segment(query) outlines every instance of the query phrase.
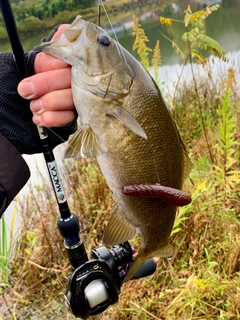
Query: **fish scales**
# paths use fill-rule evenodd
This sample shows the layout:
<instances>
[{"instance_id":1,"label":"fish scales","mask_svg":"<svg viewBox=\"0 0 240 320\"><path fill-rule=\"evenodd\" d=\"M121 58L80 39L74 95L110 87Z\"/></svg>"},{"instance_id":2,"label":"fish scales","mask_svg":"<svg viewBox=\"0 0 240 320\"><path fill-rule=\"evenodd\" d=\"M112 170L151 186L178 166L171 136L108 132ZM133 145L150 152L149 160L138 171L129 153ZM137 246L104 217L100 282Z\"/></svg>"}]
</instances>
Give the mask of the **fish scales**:
<instances>
[{"instance_id":1,"label":"fish scales","mask_svg":"<svg viewBox=\"0 0 240 320\"><path fill-rule=\"evenodd\" d=\"M157 199L142 197L129 197L123 194L122 190L123 186L141 184L157 184L181 190L184 178L190 169L190 163L176 125L170 111L166 105L157 86L151 76L135 58L101 28L91 23L85 22L79 15L59 40L44 44L43 51L59 58L72 65L72 88L74 101L82 126L71 140L67 152L67 156L75 156L78 149L83 157L96 157L102 172L113 194L116 204L109 222L104 234L103 240L106 245L114 245L128 240L138 233L141 235L141 247L125 279L129 280L149 257L157 256L170 257L173 253L169 241L176 213L176 206Z\"/></svg>"}]
</instances>

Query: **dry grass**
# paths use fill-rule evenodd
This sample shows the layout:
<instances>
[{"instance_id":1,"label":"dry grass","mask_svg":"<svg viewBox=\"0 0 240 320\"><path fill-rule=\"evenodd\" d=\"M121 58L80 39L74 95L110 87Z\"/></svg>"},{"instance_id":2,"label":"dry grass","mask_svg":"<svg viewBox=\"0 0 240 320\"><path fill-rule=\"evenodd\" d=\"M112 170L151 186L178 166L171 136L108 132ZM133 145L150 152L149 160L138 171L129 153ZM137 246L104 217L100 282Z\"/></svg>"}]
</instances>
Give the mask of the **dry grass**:
<instances>
[{"instance_id":1,"label":"dry grass","mask_svg":"<svg viewBox=\"0 0 240 320\"><path fill-rule=\"evenodd\" d=\"M239 146L240 128L240 98L234 70L230 68L218 83L212 80L210 72L205 78L195 79L198 90L197 94L193 83L179 83L177 94L171 97L174 114L194 163L190 178L186 183L185 190L192 195L193 202L179 211L173 231L172 242L176 244L177 250L171 263L159 258L157 272L150 277L130 282L123 286L118 304L110 307L99 319L157 319L172 320L223 319L232 320L240 318L240 219L240 150ZM3 291L0 319L74 319L63 306L63 296L67 282L67 276L71 271L63 247L63 240L57 231L57 209L52 191L47 182L43 180L43 185L32 189L26 200L22 205L23 219L22 232L16 244L17 248L10 264L10 286ZM93 248L101 244L102 234L109 218L113 199L95 161L80 160L66 163L63 174L66 180L69 202L73 212L77 214L82 224L82 235L88 252ZM207 136L203 133L202 119L207 127ZM203 111L203 120L199 114L200 106ZM134 241L137 247L139 241Z\"/></svg>"},{"instance_id":2,"label":"dry grass","mask_svg":"<svg viewBox=\"0 0 240 320\"><path fill-rule=\"evenodd\" d=\"M177 247L177 251L171 263L161 259L158 262L158 271L151 277L127 283L122 289L119 304L110 307L100 318L102 319L235 319L239 318L240 302L240 244L239 215L240 211L239 192L239 145L237 141L239 137L239 114L235 112L239 107L239 98L233 94L228 101L228 112L231 112L230 118L236 121L234 126L225 130L231 130L230 138L235 141L231 170L225 171L224 185L216 173L216 166L222 165L223 155L219 150L224 149L224 143L220 141L219 131L221 120L218 111L225 107L222 102L229 88L227 84L231 75L231 69L220 91L215 88L207 91L205 85L199 85L200 99L201 103L211 106L206 117L211 148L214 153L215 164L212 164L208 155L205 139L200 124L190 127L197 115L197 106L191 86L180 88L175 103L175 116L179 119L181 128L187 123L187 129L183 132L185 140L191 135L191 152L195 167L184 189L193 195L193 202L179 211L172 238ZM63 241L57 230L57 209L52 191L46 181L42 186L33 188L27 199L22 205L23 218L22 233L17 243L17 249L10 265L10 286L4 292L2 313L5 319L63 319L74 319L63 306L63 297L70 268L63 247ZM69 202L73 210L79 217L82 224L82 234L88 251L101 243L101 236L108 220L113 200L104 179L101 175L95 161L82 160L65 164L64 173L67 182ZM190 112L185 112L184 106L190 106ZM200 79L200 84L205 82Z\"/></svg>"}]
</instances>

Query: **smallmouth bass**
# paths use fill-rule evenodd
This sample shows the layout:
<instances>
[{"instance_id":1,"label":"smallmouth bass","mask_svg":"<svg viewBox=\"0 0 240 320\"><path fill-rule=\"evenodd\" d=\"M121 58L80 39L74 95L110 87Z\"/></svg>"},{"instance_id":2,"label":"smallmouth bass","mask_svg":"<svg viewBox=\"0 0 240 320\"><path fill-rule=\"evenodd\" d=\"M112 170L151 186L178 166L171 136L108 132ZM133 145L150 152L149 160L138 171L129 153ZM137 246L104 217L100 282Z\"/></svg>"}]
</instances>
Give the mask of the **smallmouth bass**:
<instances>
[{"instance_id":1,"label":"smallmouth bass","mask_svg":"<svg viewBox=\"0 0 240 320\"><path fill-rule=\"evenodd\" d=\"M59 38L54 41L43 44L43 52L50 54L72 65L72 90L75 106L80 119L81 125L70 141L66 153L66 157L72 157L80 155L85 158L96 157L102 172L112 192L116 203L104 234L103 241L105 245L115 245L127 241L137 234L141 234L141 247L124 281L128 281L148 258L156 256L170 258L173 253L169 240L175 218L178 202L165 190L177 190L181 194L182 185L191 168L191 163L173 118L161 95L159 89L150 75L137 60L105 31L93 23L84 21L79 15ZM170 196L168 200L156 198L129 196L122 191L125 186L131 186L136 191L140 185L157 186Z\"/></svg>"}]
</instances>

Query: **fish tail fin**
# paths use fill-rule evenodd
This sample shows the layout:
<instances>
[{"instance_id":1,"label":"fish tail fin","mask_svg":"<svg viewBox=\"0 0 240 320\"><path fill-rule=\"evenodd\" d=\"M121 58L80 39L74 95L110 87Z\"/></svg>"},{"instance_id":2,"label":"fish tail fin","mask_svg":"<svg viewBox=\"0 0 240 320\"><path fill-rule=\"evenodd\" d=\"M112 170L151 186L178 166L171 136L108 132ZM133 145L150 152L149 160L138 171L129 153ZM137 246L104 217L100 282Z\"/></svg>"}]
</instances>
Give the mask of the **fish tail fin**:
<instances>
[{"instance_id":1,"label":"fish tail fin","mask_svg":"<svg viewBox=\"0 0 240 320\"><path fill-rule=\"evenodd\" d=\"M123 283L128 281L132 279L136 273L141 267L145 262L148 259L154 257L154 256L167 258L170 261L174 253L174 250L171 244L168 244L163 247L157 250L152 252L149 254L144 254L144 250L142 249L141 248L138 254L134 260L126 276L123 281Z\"/></svg>"}]
</instances>

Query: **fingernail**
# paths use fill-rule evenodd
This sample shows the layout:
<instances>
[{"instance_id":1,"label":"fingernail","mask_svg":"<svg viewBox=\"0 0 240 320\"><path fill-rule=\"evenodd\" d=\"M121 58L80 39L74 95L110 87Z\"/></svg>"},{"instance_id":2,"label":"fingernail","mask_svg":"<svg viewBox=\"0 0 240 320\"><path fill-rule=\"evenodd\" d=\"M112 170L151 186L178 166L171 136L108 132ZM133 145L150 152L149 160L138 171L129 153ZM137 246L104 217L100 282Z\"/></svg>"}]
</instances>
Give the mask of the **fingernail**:
<instances>
[{"instance_id":1,"label":"fingernail","mask_svg":"<svg viewBox=\"0 0 240 320\"><path fill-rule=\"evenodd\" d=\"M33 118L33 122L37 125L41 125L42 124L41 121L41 116L36 114L34 114Z\"/></svg>"},{"instance_id":2,"label":"fingernail","mask_svg":"<svg viewBox=\"0 0 240 320\"><path fill-rule=\"evenodd\" d=\"M31 111L34 113L36 113L40 111L41 109L42 111L42 100L40 99L35 99L37 100L32 100L30 104Z\"/></svg>"},{"instance_id":3,"label":"fingernail","mask_svg":"<svg viewBox=\"0 0 240 320\"><path fill-rule=\"evenodd\" d=\"M31 82L27 81L24 81L20 82L20 83L18 87L18 91L20 95L24 98L31 99L33 96L35 92L34 84Z\"/></svg>"}]
</instances>

